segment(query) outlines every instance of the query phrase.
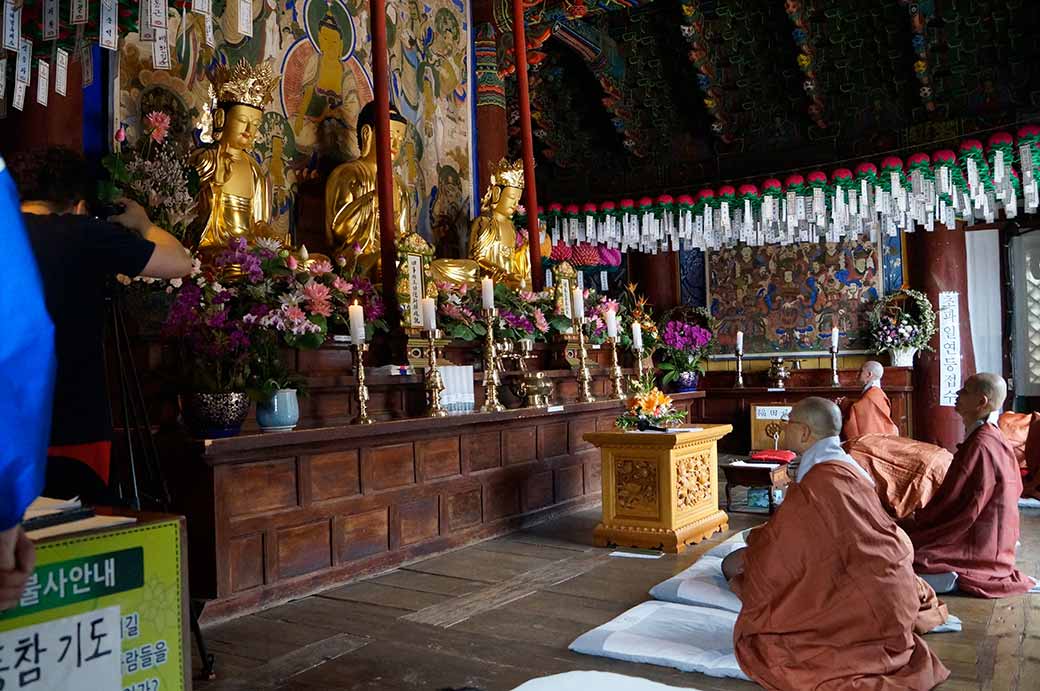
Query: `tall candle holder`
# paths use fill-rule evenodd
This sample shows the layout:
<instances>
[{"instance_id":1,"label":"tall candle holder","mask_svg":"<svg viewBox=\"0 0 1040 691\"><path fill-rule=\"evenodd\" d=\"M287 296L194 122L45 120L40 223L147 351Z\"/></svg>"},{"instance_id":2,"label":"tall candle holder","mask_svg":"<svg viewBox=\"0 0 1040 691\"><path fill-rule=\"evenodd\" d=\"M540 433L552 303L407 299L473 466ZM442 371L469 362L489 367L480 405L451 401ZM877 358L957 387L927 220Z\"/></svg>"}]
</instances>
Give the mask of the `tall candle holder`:
<instances>
[{"instance_id":1,"label":"tall candle holder","mask_svg":"<svg viewBox=\"0 0 1040 691\"><path fill-rule=\"evenodd\" d=\"M441 338L441 331L437 329L423 330L423 337L427 339L429 352L429 362L425 380L425 385L428 405L426 414L430 417L445 417L449 414L443 409L441 399L444 388L443 380L438 365L438 350L436 341Z\"/></svg>"},{"instance_id":2,"label":"tall candle holder","mask_svg":"<svg viewBox=\"0 0 1040 691\"><path fill-rule=\"evenodd\" d=\"M830 349L831 361L831 376L832 374L831 386L835 388L840 387L840 384L838 372L838 348L832 345Z\"/></svg>"},{"instance_id":3,"label":"tall candle holder","mask_svg":"<svg viewBox=\"0 0 1040 691\"><path fill-rule=\"evenodd\" d=\"M645 375L644 350L641 346L640 347L634 348L636 377L635 388L640 389Z\"/></svg>"},{"instance_id":4,"label":"tall candle holder","mask_svg":"<svg viewBox=\"0 0 1040 691\"><path fill-rule=\"evenodd\" d=\"M743 362L744 354L742 349L738 349L735 353L736 359L736 379L734 384L734 388L744 388L745 386L743 374Z\"/></svg>"},{"instance_id":5,"label":"tall candle holder","mask_svg":"<svg viewBox=\"0 0 1040 691\"><path fill-rule=\"evenodd\" d=\"M617 343L617 337L610 337L608 340L611 350L611 361L610 376L612 381L614 396L618 399L625 399L625 389L623 381L623 374L618 360Z\"/></svg>"},{"instance_id":6,"label":"tall candle holder","mask_svg":"<svg viewBox=\"0 0 1040 691\"><path fill-rule=\"evenodd\" d=\"M483 381L484 393L484 402L480 410L485 413L505 411L505 407L501 404L498 394L498 389L500 385L499 362L496 344L494 338L494 328L498 315L497 308L482 309L482 314L486 328L484 351L484 377Z\"/></svg>"},{"instance_id":7,"label":"tall candle holder","mask_svg":"<svg viewBox=\"0 0 1040 691\"><path fill-rule=\"evenodd\" d=\"M367 351L369 347L367 343L362 342L354 345L356 374L358 389L358 395L359 413L357 417L353 424L368 425L375 423L369 416L367 410L367 405L369 398L369 393L365 381L364 355Z\"/></svg>"},{"instance_id":8,"label":"tall candle holder","mask_svg":"<svg viewBox=\"0 0 1040 691\"><path fill-rule=\"evenodd\" d=\"M587 353L584 327L587 320L585 316L577 316L573 318L573 325L578 335L578 352L579 366L577 374L577 378L579 386L579 401L583 403L592 403L596 400L591 391L591 376L587 364Z\"/></svg>"}]
</instances>

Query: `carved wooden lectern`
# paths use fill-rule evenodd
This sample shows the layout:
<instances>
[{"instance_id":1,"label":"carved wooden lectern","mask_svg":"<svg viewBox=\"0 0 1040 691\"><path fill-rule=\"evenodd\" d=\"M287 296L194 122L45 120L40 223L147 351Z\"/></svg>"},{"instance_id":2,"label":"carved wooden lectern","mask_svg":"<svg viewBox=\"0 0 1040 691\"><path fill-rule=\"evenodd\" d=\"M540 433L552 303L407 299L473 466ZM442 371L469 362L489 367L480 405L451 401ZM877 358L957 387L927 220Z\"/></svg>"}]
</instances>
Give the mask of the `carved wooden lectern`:
<instances>
[{"instance_id":1,"label":"carved wooden lectern","mask_svg":"<svg viewBox=\"0 0 1040 691\"><path fill-rule=\"evenodd\" d=\"M728 515L718 507L717 441L733 430L731 425L704 425L701 430L689 432L607 432L585 434L584 439L601 449L603 518L593 533L596 546L614 545L658 549L673 553L682 552L689 543L696 543L728 527Z\"/></svg>"}]
</instances>

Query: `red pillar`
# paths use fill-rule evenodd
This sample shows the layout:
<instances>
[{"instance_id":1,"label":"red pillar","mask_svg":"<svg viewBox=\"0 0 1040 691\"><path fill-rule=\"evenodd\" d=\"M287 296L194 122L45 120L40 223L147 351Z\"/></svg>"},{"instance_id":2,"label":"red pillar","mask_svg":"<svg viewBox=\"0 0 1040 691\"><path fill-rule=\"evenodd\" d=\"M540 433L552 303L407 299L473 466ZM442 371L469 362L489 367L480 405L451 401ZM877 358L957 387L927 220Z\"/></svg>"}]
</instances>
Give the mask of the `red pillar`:
<instances>
[{"instance_id":1,"label":"red pillar","mask_svg":"<svg viewBox=\"0 0 1040 691\"><path fill-rule=\"evenodd\" d=\"M936 310L940 292L956 291L959 295L959 317L962 360L961 365L962 381L976 372L969 320L965 232L962 227L951 231L938 224L934 232L919 231L905 236L908 258L910 286L926 294ZM919 353L913 372L914 393L913 398L913 421L914 435L917 439L952 450L964 439L963 422L951 406L939 406L940 383L939 336L937 332L930 343L934 351Z\"/></svg>"},{"instance_id":2,"label":"red pillar","mask_svg":"<svg viewBox=\"0 0 1040 691\"><path fill-rule=\"evenodd\" d=\"M396 266L397 257L394 224L394 202L392 161L390 149L390 117L388 52L386 28L386 0L370 0L374 99L376 104L375 143L377 150L377 196L378 200L381 252L381 268L383 295L386 306L386 314L391 330L399 323L400 315L396 292L397 275Z\"/></svg>"},{"instance_id":3,"label":"red pillar","mask_svg":"<svg viewBox=\"0 0 1040 691\"><path fill-rule=\"evenodd\" d=\"M638 285L640 291L659 314L680 304L681 300L678 273L678 254L674 252L661 252L657 254L651 254L632 252L629 256L630 280Z\"/></svg>"},{"instance_id":4,"label":"red pillar","mask_svg":"<svg viewBox=\"0 0 1040 691\"><path fill-rule=\"evenodd\" d=\"M482 196L488 187L491 168L507 155L508 129L505 96L505 87L497 57L497 33L492 0L474 0L472 7L474 27L474 42L476 82L476 113L477 183L478 197Z\"/></svg>"},{"instance_id":5,"label":"red pillar","mask_svg":"<svg viewBox=\"0 0 1040 691\"><path fill-rule=\"evenodd\" d=\"M514 54L518 84L518 92L523 156L525 176L525 196L533 288L537 292L543 288L544 278L541 270L542 264L537 206L537 198L529 92L524 11L522 0L512 0L513 18Z\"/></svg>"}]
</instances>

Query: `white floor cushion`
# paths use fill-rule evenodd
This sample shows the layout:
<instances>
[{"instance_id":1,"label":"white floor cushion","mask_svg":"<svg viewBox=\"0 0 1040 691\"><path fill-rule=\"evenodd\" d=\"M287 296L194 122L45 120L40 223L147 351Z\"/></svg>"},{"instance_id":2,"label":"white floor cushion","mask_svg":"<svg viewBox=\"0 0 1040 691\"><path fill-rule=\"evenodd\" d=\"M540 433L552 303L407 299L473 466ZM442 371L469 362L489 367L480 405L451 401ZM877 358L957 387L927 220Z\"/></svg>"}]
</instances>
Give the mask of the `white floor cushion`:
<instances>
[{"instance_id":1,"label":"white floor cushion","mask_svg":"<svg viewBox=\"0 0 1040 691\"><path fill-rule=\"evenodd\" d=\"M1019 508L1035 509L1040 508L1040 500L1033 498L1020 498L1018 501Z\"/></svg>"},{"instance_id":2,"label":"white floor cushion","mask_svg":"<svg viewBox=\"0 0 1040 691\"><path fill-rule=\"evenodd\" d=\"M737 534L710 550L685 570L651 588L649 592L650 596L661 601L700 607L709 607L739 614L742 602L730 589L728 583L722 573L722 560L735 550L746 546L747 530ZM958 632L962 630L961 620L950 614L946 622L927 633ZM947 590L940 590L933 585L937 592L950 592Z\"/></svg>"},{"instance_id":3,"label":"white floor cushion","mask_svg":"<svg viewBox=\"0 0 1040 691\"><path fill-rule=\"evenodd\" d=\"M579 653L633 662L653 664L711 676L747 679L736 661L732 641L736 614L718 609L650 601L639 605L607 623L581 636L571 644L570 649Z\"/></svg>"},{"instance_id":4,"label":"white floor cushion","mask_svg":"<svg viewBox=\"0 0 1040 691\"><path fill-rule=\"evenodd\" d=\"M670 691L684 689L688 691L699 691L691 687L678 687L629 676L597 671L574 671L530 680L512 691Z\"/></svg>"}]
</instances>

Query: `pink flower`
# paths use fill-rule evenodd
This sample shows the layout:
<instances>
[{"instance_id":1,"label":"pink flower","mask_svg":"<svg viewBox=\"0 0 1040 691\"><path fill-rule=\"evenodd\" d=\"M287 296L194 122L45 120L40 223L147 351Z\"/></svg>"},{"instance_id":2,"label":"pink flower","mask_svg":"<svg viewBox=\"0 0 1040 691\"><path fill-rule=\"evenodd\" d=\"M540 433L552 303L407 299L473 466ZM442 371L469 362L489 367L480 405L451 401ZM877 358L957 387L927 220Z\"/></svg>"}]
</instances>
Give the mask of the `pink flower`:
<instances>
[{"instance_id":1,"label":"pink flower","mask_svg":"<svg viewBox=\"0 0 1040 691\"><path fill-rule=\"evenodd\" d=\"M309 268L310 273L315 276L331 273L333 270L331 263L324 260L312 262Z\"/></svg>"},{"instance_id":2,"label":"pink flower","mask_svg":"<svg viewBox=\"0 0 1040 691\"><path fill-rule=\"evenodd\" d=\"M301 308L293 306L285 307L284 311L286 318L292 321L302 321L307 317Z\"/></svg>"},{"instance_id":3,"label":"pink flower","mask_svg":"<svg viewBox=\"0 0 1040 691\"><path fill-rule=\"evenodd\" d=\"M332 312L332 307L330 301L310 301L308 305L311 313L327 317L331 316Z\"/></svg>"},{"instance_id":4,"label":"pink flower","mask_svg":"<svg viewBox=\"0 0 1040 691\"><path fill-rule=\"evenodd\" d=\"M341 256L336 258L336 262L338 266L342 268L346 266L347 262L346 258Z\"/></svg>"},{"instance_id":5,"label":"pink flower","mask_svg":"<svg viewBox=\"0 0 1040 691\"><path fill-rule=\"evenodd\" d=\"M348 282L341 277L336 276L333 281L332 287L336 290L342 293L349 293L353 288L352 284Z\"/></svg>"},{"instance_id":6,"label":"pink flower","mask_svg":"<svg viewBox=\"0 0 1040 691\"><path fill-rule=\"evenodd\" d=\"M121 125L116 132L114 138L116 142L121 143L126 140L126 133L125 128Z\"/></svg>"},{"instance_id":7,"label":"pink flower","mask_svg":"<svg viewBox=\"0 0 1040 691\"><path fill-rule=\"evenodd\" d=\"M302 291L307 300L311 302L328 302L331 298L331 292L328 287L322 284L311 281L303 287Z\"/></svg>"},{"instance_id":8,"label":"pink flower","mask_svg":"<svg viewBox=\"0 0 1040 691\"><path fill-rule=\"evenodd\" d=\"M533 314L534 319L534 323L537 330L542 333L547 333L549 330L549 325L541 309L536 307Z\"/></svg>"},{"instance_id":9,"label":"pink flower","mask_svg":"<svg viewBox=\"0 0 1040 691\"><path fill-rule=\"evenodd\" d=\"M295 271L298 267L298 263L295 257L290 255L286 261L288 270Z\"/></svg>"},{"instance_id":10,"label":"pink flower","mask_svg":"<svg viewBox=\"0 0 1040 691\"><path fill-rule=\"evenodd\" d=\"M157 111L153 111L147 115L145 119L148 126L151 139L158 144L162 143L166 137L171 125L171 120L169 115L165 113Z\"/></svg>"}]
</instances>

